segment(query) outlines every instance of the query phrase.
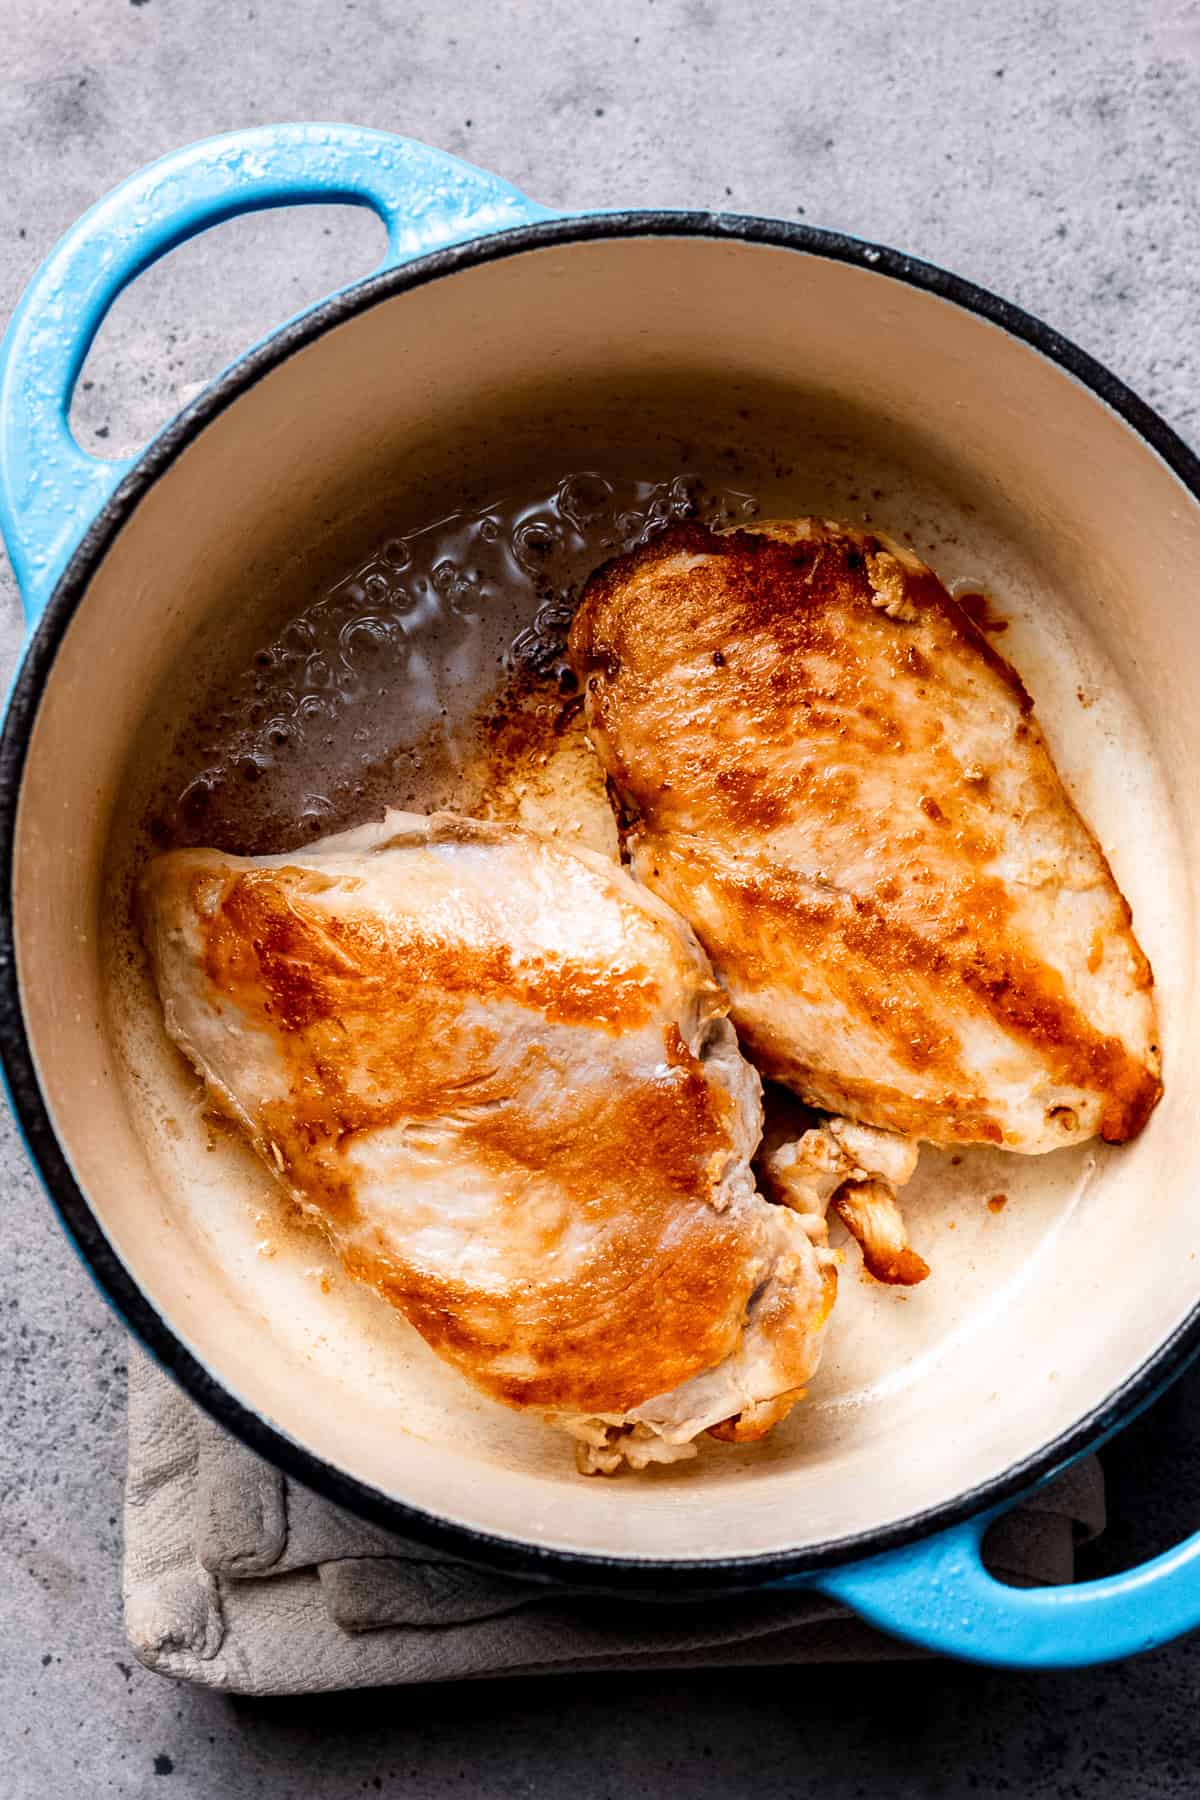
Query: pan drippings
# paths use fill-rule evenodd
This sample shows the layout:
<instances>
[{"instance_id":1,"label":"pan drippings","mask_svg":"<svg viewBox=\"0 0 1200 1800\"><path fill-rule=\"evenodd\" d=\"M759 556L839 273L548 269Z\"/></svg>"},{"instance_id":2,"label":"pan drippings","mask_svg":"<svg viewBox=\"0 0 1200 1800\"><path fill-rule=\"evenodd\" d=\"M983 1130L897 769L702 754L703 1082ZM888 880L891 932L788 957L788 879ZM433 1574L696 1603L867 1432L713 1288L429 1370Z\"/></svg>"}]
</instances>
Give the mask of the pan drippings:
<instances>
[{"instance_id":1,"label":"pan drippings","mask_svg":"<svg viewBox=\"0 0 1200 1800\"><path fill-rule=\"evenodd\" d=\"M477 755L470 722L515 672L554 681L578 588L596 565L687 515L727 525L757 512L754 495L686 473L664 482L578 470L551 487L450 516L381 543L259 648L185 731L154 823L158 841L254 854L285 850L393 807L461 804L464 769Z\"/></svg>"}]
</instances>

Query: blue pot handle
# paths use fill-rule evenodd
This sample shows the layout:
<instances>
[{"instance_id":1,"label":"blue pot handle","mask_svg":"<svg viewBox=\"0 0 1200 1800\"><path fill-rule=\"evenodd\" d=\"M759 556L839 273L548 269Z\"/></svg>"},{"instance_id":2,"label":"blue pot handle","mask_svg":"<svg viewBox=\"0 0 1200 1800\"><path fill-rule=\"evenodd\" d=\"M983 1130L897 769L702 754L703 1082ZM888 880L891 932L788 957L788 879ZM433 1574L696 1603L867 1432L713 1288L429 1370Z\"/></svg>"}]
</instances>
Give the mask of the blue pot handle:
<instances>
[{"instance_id":1,"label":"blue pot handle","mask_svg":"<svg viewBox=\"0 0 1200 1800\"><path fill-rule=\"evenodd\" d=\"M984 1567L980 1553L984 1534L1002 1507L920 1543L823 1574L810 1583L885 1631L935 1652L982 1663L1015 1668L1073 1668L1116 1660L1159 1646L1200 1625L1200 1532L1174 1549L1133 1570L1062 1588L1015 1588L997 1581Z\"/></svg>"},{"instance_id":2,"label":"blue pot handle","mask_svg":"<svg viewBox=\"0 0 1200 1800\"><path fill-rule=\"evenodd\" d=\"M138 172L96 204L60 241L30 283L0 347L0 524L32 625L75 548L136 459L104 460L82 451L70 431L69 413L74 386L97 331L119 292L156 260L199 232L243 213L293 204L342 203L370 207L389 231L385 268L450 243L552 215L498 178L413 140L346 125L295 124L248 129L196 143Z\"/></svg>"}]
</instances>

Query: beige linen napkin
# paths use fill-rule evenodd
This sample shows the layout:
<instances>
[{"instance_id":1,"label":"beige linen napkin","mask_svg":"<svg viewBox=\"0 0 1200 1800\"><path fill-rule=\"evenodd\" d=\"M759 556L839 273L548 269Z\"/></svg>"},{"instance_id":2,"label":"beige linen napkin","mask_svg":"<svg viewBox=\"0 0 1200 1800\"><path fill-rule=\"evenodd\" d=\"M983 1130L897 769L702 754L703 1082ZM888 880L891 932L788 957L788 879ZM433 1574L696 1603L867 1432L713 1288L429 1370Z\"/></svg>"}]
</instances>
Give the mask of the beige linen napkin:
<instances>
[{"instance_id":1,"label":"beige linen napkin","mask_svg":"<svg viewBox=\"0 0 1200 1800\"><path fill-rule=\"evenodd\" d=\"M820 1596L804 1593L647 1600L606 1598L490 1572L366 1525L271 1468L215 1425L133 1344L129 1372L129 1462L125 1510L124 1600L127 1632L138 1660L161 1673L240 1694L284 1694L498 1675L879 1659L915 1654ZM1098 1463L1085 1461L1002 1520L988 1537L988 1562L994 1571L1023 1584L1071 1581L1076 1547L1104 1528L1103 1486Z\"/></svg>"}]
</instances>

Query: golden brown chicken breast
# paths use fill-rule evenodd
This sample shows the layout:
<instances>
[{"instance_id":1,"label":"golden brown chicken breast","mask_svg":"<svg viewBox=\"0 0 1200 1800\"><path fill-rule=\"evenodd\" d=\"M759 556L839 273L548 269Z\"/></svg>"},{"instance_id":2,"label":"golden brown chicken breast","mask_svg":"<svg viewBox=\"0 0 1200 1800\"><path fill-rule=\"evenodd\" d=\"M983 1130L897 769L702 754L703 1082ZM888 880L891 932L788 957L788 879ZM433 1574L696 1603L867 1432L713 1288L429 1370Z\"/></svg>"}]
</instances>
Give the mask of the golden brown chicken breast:
<instances>
[{"instance_id":1,"label":"golden brown chicken breast","mask_svg":"<svg viewBox=\"0 0 1200 1800\"><path fill-rule=\"evenodd\" d=\"M738 1438L759 1435L786 1412L815 1368L835 1287L827 1253L798 1216L761 1198L749 1169L761 1126L760 1081L738 1051L723 995L692 932L614 863L516 829L394 813L381 822L282 856L244 859L205 850L174 851L150 863L141 886L146 935L168 1031L299 1206L327 1233L350 1273L380 1291L442 1356L496 1400L551 1416L579 1441L584 1467L604 1470L689 1455L695 1435L713 1427Z\"/></svg>"},{"instance_id":2,"label":"golden brown chicken breast","mask_svg":"<svg viewBox=\"0 0 1200 1800\"><path fill-rule=\"evenodd\" d=\"M1119 1143L1141 1130L1161 1091L1152 975L1104 855L1061 783L1021 681L924 564L904 548L849 526L799 519L723 534L686 524L602 568L589 582L569 637L575 671L586 688L588 729L623 811L631 870L693 925L729 993L741 1040L760 1067L821 1109L936 1143L980 1141L1037 1153L1094 1135Z\"/></svg>"}]
</instances>

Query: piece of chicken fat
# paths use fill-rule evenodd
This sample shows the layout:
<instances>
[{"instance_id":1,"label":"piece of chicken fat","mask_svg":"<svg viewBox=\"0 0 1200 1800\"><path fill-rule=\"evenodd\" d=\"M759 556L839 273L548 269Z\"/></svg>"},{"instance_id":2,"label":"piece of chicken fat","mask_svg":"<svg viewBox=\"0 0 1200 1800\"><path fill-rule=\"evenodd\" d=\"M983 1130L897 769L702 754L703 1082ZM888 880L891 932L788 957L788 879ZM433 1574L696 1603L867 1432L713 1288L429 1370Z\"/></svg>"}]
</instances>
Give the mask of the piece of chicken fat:
<instances>
[{"instance_id":1,"label":"piece of chicken fat","mask_svg":"<svg viewBox=\"0 0 1200 1800\"><path fill-rule=\"evenodd\" d=\"M910 1180L918 1163L919 1144L901 1136L838 1117L816 1115L783 1090L768 1087L767 1124L755 1167L761 1186L771 1199L794 1210L821 1259L837 1255L828 1248L828 1214L834 1212L860 1246L865 1269L877 1280L889 1285L913 1286L927 1278L930 1266L911 1246L896 1191Z\"/></svg>"}]
</instances>

